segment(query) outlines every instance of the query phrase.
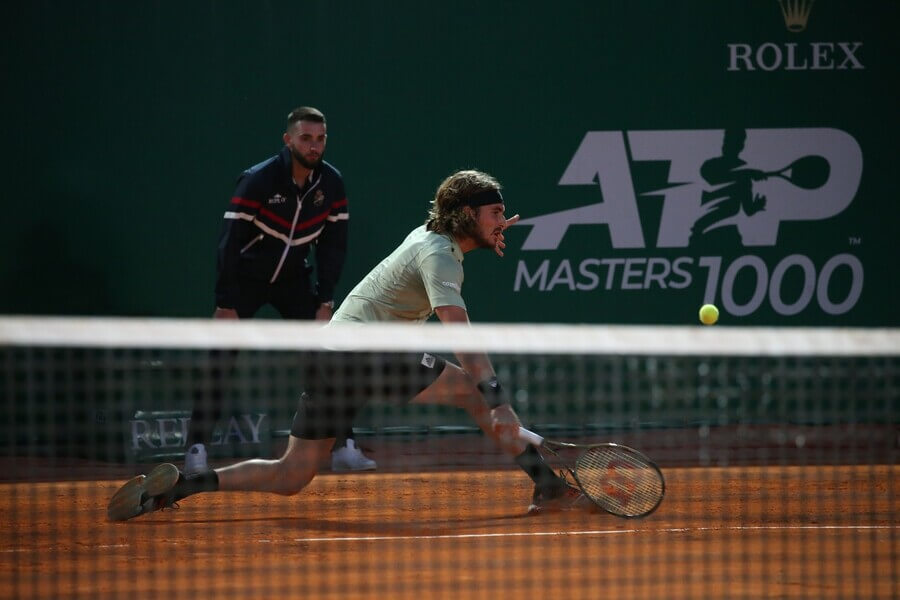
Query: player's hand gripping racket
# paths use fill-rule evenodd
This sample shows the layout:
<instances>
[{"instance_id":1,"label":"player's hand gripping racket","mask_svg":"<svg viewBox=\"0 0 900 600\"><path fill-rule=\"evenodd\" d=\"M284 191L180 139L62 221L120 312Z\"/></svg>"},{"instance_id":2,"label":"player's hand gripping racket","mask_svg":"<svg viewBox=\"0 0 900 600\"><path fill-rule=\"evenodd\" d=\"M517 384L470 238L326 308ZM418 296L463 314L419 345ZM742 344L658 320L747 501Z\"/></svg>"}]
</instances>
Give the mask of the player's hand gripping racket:
<instances>
[{"instance_id":1,"label":"player's hand gripping racket","mask_svg":"<svg viewBox=\"0 0 900 600\"><path fill-rule=\"evenodd\" d=\"M545 450L559 457L561 450L575 450L579 452L573 466L566 467L585 496L602 509L614 515L627 518L644 517L655 511L662 501L665 493L665 481L661 471L655 463L637 450L613 443L591 444L577 444L547 440L541 436L524 428L520 428L518 437L523 441Z\"/></svg>"}]
</instances>

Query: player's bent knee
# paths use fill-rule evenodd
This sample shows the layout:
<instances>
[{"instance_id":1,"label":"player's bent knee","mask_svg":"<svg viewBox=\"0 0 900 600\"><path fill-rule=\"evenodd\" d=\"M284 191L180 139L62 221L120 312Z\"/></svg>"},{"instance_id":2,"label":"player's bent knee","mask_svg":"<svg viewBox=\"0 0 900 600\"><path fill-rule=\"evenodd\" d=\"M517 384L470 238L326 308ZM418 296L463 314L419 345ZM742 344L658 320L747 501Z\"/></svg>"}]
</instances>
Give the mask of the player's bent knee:
<instances>
[{"instance_id":1,"label":"player's bent knee","mask_svg":"<svg viewBox=\"0 0 900 600\"><path fill-rule=\"evenodd\" d=\"M280 479L278 485L281 494L288 496L293 496L299 494L311 481L315 477L315 472L309 473L298 473L294 472L287 476Z\"/></svg>"},{"instance_id":2,"label":"player's bent knee","mask_svg":"<svg viewBox=\"0 0 900 600\"><path fill-rule=\"evenodd\" d=\"M277 482L273 482L278 488L280 493L287 495L293 495L298 493L307 486L317 473L320 463L330 455L330 451L334 439L303 439L292 435L289 439L288 446L284 454L278 461L278 468L276 472Z\"/></svg>"},{"instance_id":3,"label":"player's bent knee","mask_svg":"<svg viewBox=\"0 0 900 600\"><path fill-rule=\"evenodd\" d=\"M298 494L307 486L317 473L318 469L312 466L296 462L287 462L284 457L276 462L277 468L273 469L268 488L272 491L279 494L287 496L292 496Z\"/></svg>"}]
</instances>

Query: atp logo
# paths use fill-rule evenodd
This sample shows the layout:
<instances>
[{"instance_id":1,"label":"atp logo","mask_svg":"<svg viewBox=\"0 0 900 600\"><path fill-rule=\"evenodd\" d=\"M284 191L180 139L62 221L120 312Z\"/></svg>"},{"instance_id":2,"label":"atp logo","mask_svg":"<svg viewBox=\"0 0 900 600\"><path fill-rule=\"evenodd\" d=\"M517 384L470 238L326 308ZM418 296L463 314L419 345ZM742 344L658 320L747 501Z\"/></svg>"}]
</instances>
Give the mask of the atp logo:
<instances>
[{"instance_id":1,"label":"atp logo","mask_svg":"<svg viewBox=\"0 0 900 600\"><path fill-rule=\"evenodd\" d=\"M726 310L733 315L749 315L757 309L767 296L778 314L789 315L802 311L816 294L820 306L829 314L841 314L854 306L861 292L863 268L856 256L840 253L818 269L807 255L791 254L770 268L761 258L749 254L725 266L722 256L703 256L704 251L790 245L790 241L779 241L779 229L786 222L816 222L837 216L853 202L862 177L863 155L857 140L844 131L827 128L676 130L646 131L593 131L586 134L558 183L562 186L592 186L598 189L602 201L521 220L517 226L532 227L522 245L522 251L556 251L573 225L601 225L607 227L612 249L688 249L691 254L679 257L589 258L574 266L565 258L554 270L549 259L534 267L519 261L514 291L536 287L545 292L562 285L573 291L589 291L603 284L605 289L686 289L698 278L697 266L708 271L703 301L714 303L719 295ZM632 165L643 161L668 163L667 182L639 196L663 199L655 236L648 240L640 216ZM732 294L735 278L746 268L759 280L749 301L738 301ZM799 297L785 300L779 293L786 271L799 268L805 281ZM849 268L852 282L844 298L829 297L829 277L839 268Z\"/></svg>"}]
</instances>

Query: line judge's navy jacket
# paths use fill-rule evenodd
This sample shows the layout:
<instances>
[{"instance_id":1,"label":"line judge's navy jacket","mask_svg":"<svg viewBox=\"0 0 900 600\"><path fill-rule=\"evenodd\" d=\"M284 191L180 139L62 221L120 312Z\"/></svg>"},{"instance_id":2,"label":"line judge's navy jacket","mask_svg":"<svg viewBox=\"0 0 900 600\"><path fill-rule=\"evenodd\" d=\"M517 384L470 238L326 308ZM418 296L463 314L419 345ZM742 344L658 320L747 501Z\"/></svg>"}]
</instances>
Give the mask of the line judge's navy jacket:
<instances>
[{"instance_id":1,"label":"line judge's navy jacket","mask_svg":"<svg viewBox=\"0 0 900 600\"><path fill-rule=\"evenodd\" d=\"M290 149L285 146L279 154L246 170L240 177L224 219L217 259L216 306L224 308L235 308L241 278L277 283L292 278L308 277L307 258L311 244L315 244L317 287L312 290L321 302L331 300L346 256L349 209L341 173L324 160L299 187L292 180Z\"/></svg>"}]
</instances>

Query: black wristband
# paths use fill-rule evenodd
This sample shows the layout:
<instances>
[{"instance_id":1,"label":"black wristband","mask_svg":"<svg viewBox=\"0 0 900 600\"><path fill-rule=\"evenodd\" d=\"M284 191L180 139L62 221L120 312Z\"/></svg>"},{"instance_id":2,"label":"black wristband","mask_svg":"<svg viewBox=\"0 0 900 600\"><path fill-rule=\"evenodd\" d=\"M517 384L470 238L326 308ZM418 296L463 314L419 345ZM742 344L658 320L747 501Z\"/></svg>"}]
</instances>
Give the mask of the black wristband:
<instances>
[{"instance_id":1,"label":"black wristband","mask_svg":"<svg viewBox=\"0 0 900 600\"><path fill-rule=\"evenodd\" d=\"M488 379L478 383L477 387L484 397L490 409L494 409L508 402L501 398L502 388L496 376L493 376Z\"/></svg>"}]
</instances>

